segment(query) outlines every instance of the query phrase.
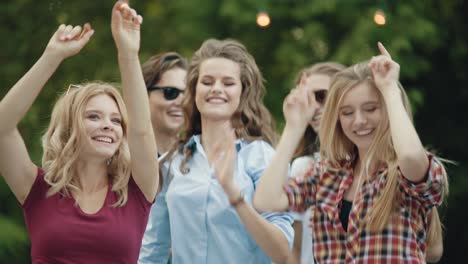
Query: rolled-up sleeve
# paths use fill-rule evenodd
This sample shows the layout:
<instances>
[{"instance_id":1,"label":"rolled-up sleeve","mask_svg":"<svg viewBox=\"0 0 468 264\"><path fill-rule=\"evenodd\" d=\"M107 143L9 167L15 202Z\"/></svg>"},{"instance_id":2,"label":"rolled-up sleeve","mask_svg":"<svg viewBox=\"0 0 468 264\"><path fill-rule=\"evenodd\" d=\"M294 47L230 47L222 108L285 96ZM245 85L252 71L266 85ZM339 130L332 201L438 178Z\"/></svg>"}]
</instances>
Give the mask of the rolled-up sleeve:
<instances>
[{"instance_id":1,"label":"rolled-up sleeve","mask_svg":"<svg viewBox=\"0 0 468 264\"><path fill-rule=\"evenodd\" d=\"M143 264L151 263L154 264L166 264L168 261L171 244L170 224L169 219L169 214L166 202L166 195L168 184L165 183L161 191L156 198L155 204L152 206L148 222L142 242L138 263Z\"/></svg>"},{"instance_id":2,"label":"rolled-up sleeve","mask_svg":"<svg viewBox=\"0 0 468 264\"><path fill-rule=\"evenodd\" d=\"M244 155L246 167L247 172L252 179L254 184L255 189L259 182L263 172L269 164L275 152L273 148L267 143L263 141L255 141L250 143L246 150L249 152ZM291 249L293 243L294 237L294 231L292 227L292 224L294 220L292 215L289 213L267 212L260 212L263 218L275 226L279 228L286 238Z\"/></svg>"},{"instance_id":3,"label":"rolled-up sleeve","mask_svg":"<svg viewBox=\"0 0 468 264\"><path fill-rule=\"evenodd\" d=\"M410 181L406 178L400 173L399 178L400 183L403 189L408 195L417 199L421 202L426 209L429 209L435 206L439 206L443 201L443 195L445 187L447 183L447 175L445 170L441 162L435 157L431 154L428 155L429 161L429 165L427 173L425 178L422 182L416 183Z\"/></svg>"},{"instance_id":4,"label":"rolled-up sleeve","mask_svg":"<svg viewBox=\"0 0 468 264\"><path fill-rule=\"evenodd\" d=\"M288 198L289 211L303 213L314 203L315 199L316 181L317 177L311 177L310 175L306 175L306 177L302 179L294 178L290 179L287 184L284 185L283 188Z\"/></svg>"}]
</instances>

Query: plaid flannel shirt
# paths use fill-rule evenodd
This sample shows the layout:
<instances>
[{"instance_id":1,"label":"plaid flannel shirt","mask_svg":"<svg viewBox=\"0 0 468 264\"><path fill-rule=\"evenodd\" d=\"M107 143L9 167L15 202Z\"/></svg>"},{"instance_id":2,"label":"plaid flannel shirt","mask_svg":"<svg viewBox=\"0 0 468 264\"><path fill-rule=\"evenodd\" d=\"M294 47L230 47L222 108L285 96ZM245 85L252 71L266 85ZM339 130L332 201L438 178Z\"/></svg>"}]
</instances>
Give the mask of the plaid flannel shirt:
<instances>
[{"instance_id":1,"label":"plaid flannel shirt","mask_svg":"<svg viewBox=\"0 0 468 264\"><path fill-rule=\"evenodd\" d=\"M387 178L386 168L380 168L372 181L364 181L358 192L353 204L349 217L348 230L344 231L339 218L339 214L344 193L352 183L353 177L353 170L350 162L344 162L340 169L335 169L323 162L311 164L311 168L303 179L291 178L284 188L288 197L290 210L302 212L308 209L312 210L310 224L313 231L314 256L317 263L425 263L426 237L427 221L430 209L442 203L442 190L446 182L446 174L440 162L429 154L430 163L425 181L418 183L412 183L400 174L398 175L400 206L390 217L387 225L379 232L372 232L366 227L365 218L376 199L386 184Z\"/></svg>"}]
</instances>

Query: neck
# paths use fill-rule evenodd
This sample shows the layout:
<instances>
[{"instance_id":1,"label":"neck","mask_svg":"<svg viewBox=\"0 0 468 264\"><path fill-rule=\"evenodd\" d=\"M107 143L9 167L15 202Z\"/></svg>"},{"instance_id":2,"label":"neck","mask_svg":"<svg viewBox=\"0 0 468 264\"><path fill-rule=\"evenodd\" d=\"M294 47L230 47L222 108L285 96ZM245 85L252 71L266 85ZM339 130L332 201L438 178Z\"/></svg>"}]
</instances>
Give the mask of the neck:
<instances>
[{"instance_id":1,"label":"neck","mask_svg":"<svg viewBox=\"0 0 468 264\"><path fill-rule=\"evenodd\" d=\"M354 167L354 171L360 175L361 178L361 175L368 177L371 177L377 169L379 163L374 159L371 160L370 166L367 171L366 165L367 157L367 155L366 157L367 152L362 155L361 156L361 152L359 152L359 156Z\"/></svg>"},{"instance_id":2,"label":"neck","mask_svg":"<svg viewBox=\"0 0 468 264\"><path fill-rule=\"evenodd\" d=\"M211 161L212 156L214 153L216 148L223 144L226 139L226 131L232 130L232 125L230 120L221 120L219 121L205 120L202 118L201 126L202 130L201 137L201 143L206 154L209 161Z\"/></svg>"},{"instance_id":3,"label":"neck","mask_svg":"<svg viewBox=\"0 0 468 264\"><path fill-rule=\"evenodd\" d=\"M108 176L108 172L107 163L102 161L97 162L92 160L78 160L77 170L78 180L81 186L83 192L90 193L98 191L107 186L109 181Z\"/></svg>"},{"instance_id":4,"label":"neck","mask_svg":"<svg viewBox=\"0 0 468 264\"><path fill-rule=\"evenodd\" d=\"M154 133L156 142L157 142L158 152L159 154L163 154L170 150L171 146L176 142L177 138L177 133L174 131L162 131L153 126Z\"/></svg>"}]
</instances>

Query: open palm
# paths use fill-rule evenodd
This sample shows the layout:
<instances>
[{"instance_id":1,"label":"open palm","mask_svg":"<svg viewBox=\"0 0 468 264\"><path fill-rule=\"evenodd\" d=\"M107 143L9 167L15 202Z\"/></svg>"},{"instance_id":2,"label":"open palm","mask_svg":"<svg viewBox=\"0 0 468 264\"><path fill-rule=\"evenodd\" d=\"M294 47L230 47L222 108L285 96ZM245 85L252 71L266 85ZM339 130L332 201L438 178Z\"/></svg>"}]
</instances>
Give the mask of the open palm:
<instances>
[{"instance_id":1,"label":"open palm","mask_svg":"<svg viewBox=\"0 0 468 264\"><path fill-rule=\"evenodd\" d=\"M112 12L111 28L113 37L116 43L119 52L138 52L140 45L140 26L143 20L141 16L125 2L123 1L118 1L114 6Z\"/></svg>"},{"instance_id":2,"label":"open palm","mask_svg":"<svg viewBox=\"0 0 468 264\"><path fill-rule=\"evenodd\" d=\"M61 59L65 59L78 53L89 41L94 32L94 31L89 24L85 24L83 27L79 26L66 25L62 24L50 39L45 51L47 53L56 56Z\"/></svg>"},{"instance_id":3,"label":"open palm","mask_svg":"<svg viewBox=\"0 0 468 264\"><path fill-rule=\"evenodd\" d=\"M308 91L302 87L297 88L293 89L284 101L283 106L283 112L287 123L291 125L305 128L314 115L318 108L318 104L316 102L315 97L312 92Z\"/></svg>"},{"instance_id":4,"label":"open palm","mask_svg":"<svg viewBox=\"0 0 468 264\"><path fill-rule=\"evenodd\" d=\"M238 194L240 190L234 180L234 172L235 168L236 156L235 140L236 140L234 131L226 131L222 133L227 136L222 139L222 142L218 143L214 153L214 160L213 164L216 176L220 184L226 193L230 200Z\"/></svg>"}]
</instances>

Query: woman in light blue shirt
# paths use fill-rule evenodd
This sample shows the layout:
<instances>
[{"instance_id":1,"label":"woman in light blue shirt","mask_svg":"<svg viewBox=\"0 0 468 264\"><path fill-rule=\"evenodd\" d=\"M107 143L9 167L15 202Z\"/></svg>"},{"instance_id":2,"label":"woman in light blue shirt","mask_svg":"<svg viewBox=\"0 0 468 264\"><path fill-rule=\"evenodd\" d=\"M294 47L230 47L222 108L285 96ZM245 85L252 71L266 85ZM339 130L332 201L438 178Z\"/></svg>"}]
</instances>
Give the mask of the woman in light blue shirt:
<instances>
[{"instance_id":1,"label":"woman in light blue shirt","mask_svg":"<svg viewBox=\"0 0 468 264\"><path fill-rule=\"evenodd\" d=\"M184 109L187 128L174 152L168 154L163 166L164 183L150 217L151 225L147 229L143 245L145 256L140 256L140 263L166 263L171 246L173 263L253 263L283 263L288 256L293 239L292 216L284 213L257 212L251 205L254 192L262 174L274 154L272 146L276 137L271 116L262 101L265 91L262 76L253 58L242 44L231 40L206 40L194 55L189 68Z\"/></svg>"}]
</instances>

